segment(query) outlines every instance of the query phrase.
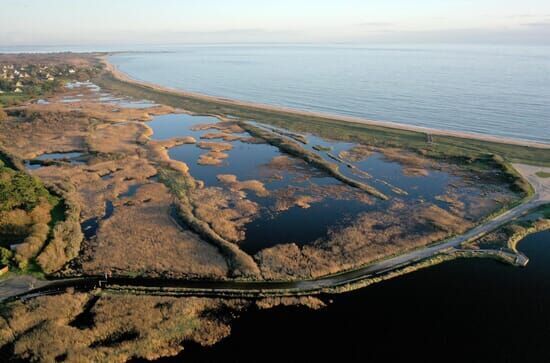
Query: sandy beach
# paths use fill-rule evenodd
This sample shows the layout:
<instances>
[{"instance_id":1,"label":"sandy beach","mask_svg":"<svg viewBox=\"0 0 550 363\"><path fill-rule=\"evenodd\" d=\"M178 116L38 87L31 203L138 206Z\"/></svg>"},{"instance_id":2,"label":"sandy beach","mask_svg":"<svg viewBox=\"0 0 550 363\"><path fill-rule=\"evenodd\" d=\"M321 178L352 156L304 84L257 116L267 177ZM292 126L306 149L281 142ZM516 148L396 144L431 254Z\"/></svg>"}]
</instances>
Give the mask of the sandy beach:
<instances>
[{"instance_id":1,"label":"sandy beach","mask_svg":"<svg viewBox=\"0 0 550 363\"><path fill-rule=\"evenodd\" d=\"M436 129L386 121L381 121L349 116L339 115L295 109L258 103L237 100L203 94L199 93L184 91L147 82L135 79L122 71L108 60L109 54L98 57L109 71L117 78L122 81L141 85L158 91L167 92L181 96L231 105L242 106L263 110L280 112L290 114L319 117L329 120L343 121L353 123L363 124L380 127L424 133L434 135L471 139L490 142L530 147L544 149L550 149L550 144L532 141L524 140L466 132Z\"/></svg>"}]
</instances>

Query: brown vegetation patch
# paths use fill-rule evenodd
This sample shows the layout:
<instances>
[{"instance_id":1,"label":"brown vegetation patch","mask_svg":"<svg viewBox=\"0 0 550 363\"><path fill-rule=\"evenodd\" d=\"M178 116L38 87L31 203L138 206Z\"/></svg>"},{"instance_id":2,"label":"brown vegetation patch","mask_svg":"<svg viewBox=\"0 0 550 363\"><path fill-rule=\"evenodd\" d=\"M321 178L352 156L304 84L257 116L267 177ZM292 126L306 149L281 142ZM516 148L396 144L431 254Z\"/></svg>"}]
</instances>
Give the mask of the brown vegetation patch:
<instances>
[{"instance_id":1,"label":"brown vegetation patch","mask_svg":"<svg viewBox=\"0 0 550 363\"><path fill-rule=\"evenodd\" d=\"M12 344L14 358L32 361L42 361L53 362L62 357L68 361L96 361L125 362L133 358L156 359L165 356L174 356L184 349L185 341L192 341L203 346L210 346L230 334L230 318L249 305L246 301L234 300L227 300L200 298L180 298L103 294L97 298L90 294L76 293L65 293L60 295L39 297L29 301L12 303L3 310L0 320L0 347ZM85 327L74 327L71 322L84 310L90 299L97 299L89 312L91 324Z\"/></svg>"},{"instance_id":2,"label":"brown vegetation patch","mask_svg":"<svg viewBox=\"0 0 550 363\"><path fill-rule=\"evenodd\" d=\"M205 124L201 124L193 126L190 130L197 131L201 131L214 129L222 132L231 134L232 133L243 133L244 131L237 122L229 121L220 122Z\"/></svg>"},{"instance_id":3,"label":"brown vegetation patch","mask_svg":"<svg viewBox=\"0 0 550 363\"><path fill-rule=\"evenodd\" d=\"M272 196L276 199L273 209L276 213L287 210L295 206L303 208L309 208L312 203L317 203L327 198L339 200L351 200L358 201L370 205L374 204L373 198L366 194L354 188L341 184L318 185L313 183L305 187L289 186L272 192Z\"/></svg>"},{"instance_id":4,"label":"brown vegetation patch","mask_svg":"<svg viewBox=\"0 0 550 363\"><path fill-rule=\"evenodd\" d=\"M81 212L80 205L77 200L74 188L70 183L50 183L48 187L56 194L63 198L65 207L64 220L56 224L52 232L50 240L36 260L44 272L50 274L59 270L78 255L83 238L79 220Z\"/></svg>"},{"instance_id":5,"label":"brown vegetation patch","mask_svg":"<svg viewBox=\"0 0 550 363\"><path fill-rule=\"evenodd\" d=\"M361 266L374 260L400 252L441 240L451 235L464 232L472 224L434 205L425 205L416 210L409 208L405 211L401 208L390 209L386 212L368 212L361 215L349 226L341 229L331 231L328 237L301 248L294 244L279 245L262 251L255 255L264 277L268 279L312 278Z\"/></svg>"},{"instance_id":6,"label":"brown vegetation patch","mask_svg":"<svg viewBox=\"0 0 550 363\"><path fill-rule=\"evenodd\" d=\"M265 165L262 165L260 169L260 174L265 178L272 180L281 180L284 178L284 174L291 174L294 182L303 182L315 177L326 177L326 174L311 166L303 160L294 158L285 155L281 155L273 158L270 162Z\"/></svg>"},{"instance_id":7,"label":"brown vegetation patch","mask_svg":"<svg viewBox=\"0 0 550 363\"><path fill-rule=\"evenodd\" d=\"M19 117L12 117L10 120L0 123L0 141L9 153L23 159L30 159L44 153L59 152L67 152L77 150L82 150L86 148L86 137L92 121L87 116L80 112L34 112L22 110Z\"/></svg>"},{"instance_id":8,"label":"brown vegetation patch","mask_svg":"<svg viewBox=\"0 0 550 363\"><path fill-rule=\"evenodd\" d=\"M233 191L249 190L254 192L257 196L262 197L267 197L270 193L265 187L263 183L257 180L238 181L236 175L226 174L221 174L217 175L217 179L221 182L225 184Z\"/></svg>"},{"instance_id":9,"label":"brown vegetation patch","mask_svg":"<svg viewBox=\"0 0 550 363\"><path fill-rule=\"evenodd\" d=\"M305 306L309 308L314 310L318 310L327 306L323 301L318 298L311 296L303 296L301 297L276 297L266 298L256 301L256 305L261 309L268 309L280 306Z\"/></svg>"},{"instance_id":10,"label":"brown vegetation patch","mask_svg":"<svg viewBox=\"0 0 550 363\"><path fill-rule=\"evenodd\" d=\"M4 228L23 227L23 233L27 236L21 244L18 244L15 250L15 258L20 268L25 268L29 260L37 255L43 247L49 235L50 229L49 225L51 218L50 214L52 207L47 201L43 201L28 213L25 213L25 217L20 220L13 220L13 212L20 217L22 216L20 212L25 212L17 209L7 213L12 218L5 221L3 213L0 213L0 227L4 233ZM22 222L26 224L21 225L17 224Z\"/></svg>"},{"instance_id":11,"label":"brown vegetation patch","mask_svg":"<svg viewBox=\"0 0 550 363\"><path fill-rule=\"evenodd\" d=\"M138 143L146 131L146 126L141 123L128 122L123 124L102 124L95 126L93 130L87 138L86 141L90 152L110 154L136 154L138 151Z\"/></svg>"},{"instance_id":12,"label":"brown vegetation patch","mask_svg":"<svg viewBox=\"0 0 550 363\"><path fill-rule=\"evenodd\" d=\"M202 149L207 149L213 152L222 152L231 150L233 148L232 144L228 143L218 142L207 142L203 141L197 143L197 146Z\"/></svg>"},{"instance_id":13,"label":"brown vegetation patch","mask_svg":"<svg viewBox=\"0 0 550 363\"><path fill-rule=\"evenodd\" d=\"M207 153L200 155L198 161L197 159L197 164L201 165L205 165L216 166L221 165L225 159L229 158L229 154L221 152L217 152L211 151Z\"/></svg>"},{"instance_id":14,"label":"brown vegetation patch","mask_svg":"<svg viewBox=\"0 0 550 363\"><path fill-rule=\"evenodd\" d=\"M178 138L164 141L149 141L146 145L147 151L148 153L147 158L162 165L167 166L182 173L183 174L187 174L189 170L188 166L184 162L176 160L171 159L168 153L168 148L173 147L177 145L188 144L193 144L197 141L192 137L186 137L182 138Z\"/></svg>"},{"instance_id":15,"label":"brown vegetation patch","mask_svg":"<svg viewBox=\"0 0 550 363\"><path fill-rule=\"evenodd\" d=\"M229 158L229 154L223 152L230 150L234 147L230 143L214 142L207 142L204 141L196 143L198 148L211 150L208 153L201 155L197 161L198 165L213 165L211 166L221 165L224 159Z\"/></svg>"},{"instance_id":16,"label":"brown vegetation patch","mask_svg":"<svg viewBox=\"0 0 550 363\"><path fill-rule=\"evenodd\" d=\"M192 232L183 229L170 217L172 200L165 186L157 183L152 183L141 186L134 197L130 197L131 203L127 200L116 202L114 214L108 219L101 222L97 238L87 250L87 256L82 263L83 271L88 274L102 274L107 271L122 275L130 273L135 273L150 276L191 277L224 277L227 273L226 262L215 247L202 240Z\"/></svg>"},{"instance_id":17,"label":"brown vegetation patch","mask_svg":"<svg viewBox=\"0 0 550 363\"><path fill-rule=\"evenodd\" d=\"M365 160L373 154L372 148L364 145L357 145L348 150L342 151L337 155L342 159L351 162L359 162Z\"/></svg>"},{"instance_id":18,"label":"brown vegetation patch","mask_svg":"<svg viewBox=\"0 0 550 363\"><path fill-rule=\"evenodd\" d=\"M222 140L231 142L232 141L240 140L242 138L239 136L230 134L222 132L217 132L215 133L207 133L202 135L200 139L222 139Z\"/></svg>"},{"instance_id":19,"label":"brown vegetation patch","mask_svg":"<svg viewBox=\"0 0 550 363\"><path fill-rule=\"evenodd\" d=\"M114 200L120 194L125 192L133 183L145 183L151 177L157 173L156 169L148 163L146 159L142 159L135 156L118 160L105 161L96 163L90 166L52 166L39 169L34 173L43 180L47 182L53 183L61 181L69 181L76 188L75 198L82 207L82 219L104 216L105 204L107 200ZM102 178L103 175L109 175L109 178Z\"/></svg>"},{"instance_id":20,"label":"brown vegetation patch","mask_svg":"<svg viewBox=\"0 0 550 363\"><path fill-rule=\"evenodd\" d=\"M209 224L214 231L226 240L233 242L237 242L244 239L245 233L243 226L251 221L259 212L259 206L255 203L245 198L243 192L225 191L220 188L204 188L194 190L190 195L190 201L195 206L194 213L197 218Z\"/></svg>"},{"instance_id":21,"label":"brown vegetation patch","mask_svg":"<svg viewBox=\"0 0 550 363\"><path fill-rule=\"evenodd\" d=\"M381 152L387 160L397 162L403 166L403 171L404 175L409 176L428 176L429 174L428 169L434 164L428 159L420 156L411 152L406 151L402 149L390 148L382 148L376 151Z\"/></svg>"}]
</instances>

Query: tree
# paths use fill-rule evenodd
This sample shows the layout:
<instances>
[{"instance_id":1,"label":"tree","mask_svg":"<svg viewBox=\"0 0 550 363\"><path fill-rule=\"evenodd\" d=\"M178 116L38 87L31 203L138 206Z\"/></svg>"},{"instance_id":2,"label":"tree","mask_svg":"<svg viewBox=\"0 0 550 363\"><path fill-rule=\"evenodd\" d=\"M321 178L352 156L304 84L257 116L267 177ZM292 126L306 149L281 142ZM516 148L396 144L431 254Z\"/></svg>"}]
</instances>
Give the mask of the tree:
<instances>
[{"instance_id":1,"label":"tree","mask_svg":"<svg viewBox=\"0 0 550 363\"><path fill-rule=\"evenodd\" d=\"M7 120L8 116L6 112L5 112L1 106L0 107L0 121L4 121Z\"/></svg>"}]
</instances>

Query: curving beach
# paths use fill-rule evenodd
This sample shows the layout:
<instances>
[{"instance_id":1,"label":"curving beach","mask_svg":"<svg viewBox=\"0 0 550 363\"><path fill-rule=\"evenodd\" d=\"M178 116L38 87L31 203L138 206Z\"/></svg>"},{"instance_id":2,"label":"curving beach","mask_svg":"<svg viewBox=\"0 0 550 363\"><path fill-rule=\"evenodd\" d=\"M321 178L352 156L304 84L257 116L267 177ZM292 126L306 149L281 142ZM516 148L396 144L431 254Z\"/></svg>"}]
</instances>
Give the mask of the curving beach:
<instances>
[{"instance_id":1,"label":"curving beach","mask_svg":"<svg viewBox=\"0 0 550 363\"><path fill-rule=\"evenodd\" d=\"M486 135L478 133L452 130L448 130L412 125L389 121L384 121L352 116L340 115L322 112L303 110L280 106L270 105L263 103L245 101L182 90L136 79L119 69L116 65L109 61L109 57L113 54L120 54L118 53L110 53L100 57L101 60L108 70L119 80L147 87L151 89L163 92L168 92L185 97L199 100L215 102L221 104L246 107L261 110L277 112L288 114L321 118L328 120L349 122L392 129L409 131L441 136L445 136L477 140L512 145L524 146L545 149L550 149L550 143L513 138L501 136Z\"/></svg>"}]
</instances>

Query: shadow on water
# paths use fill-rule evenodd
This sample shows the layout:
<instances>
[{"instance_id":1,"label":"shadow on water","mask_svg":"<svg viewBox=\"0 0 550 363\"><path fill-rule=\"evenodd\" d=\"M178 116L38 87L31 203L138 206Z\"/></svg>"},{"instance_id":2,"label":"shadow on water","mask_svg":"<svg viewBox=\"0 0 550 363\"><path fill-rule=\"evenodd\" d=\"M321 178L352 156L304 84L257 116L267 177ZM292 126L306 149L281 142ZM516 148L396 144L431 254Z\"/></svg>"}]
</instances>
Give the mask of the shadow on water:
<instances>
[{"instance_id":1,"label":"shadow on water","mask_svg":"<svg viewBox=\"0 0 550 363\"><path fill-rule=\"evenodd\" d=\"M84 153L78 152L65 152L63 153L49 153L43 154L39 156L32 160L25 161L25 167L29 170L35 170L40 168L49 163L56 162L61 162L68 163L71 165L76 165L85 164Z\"/></svg>"},{"instance_id":2,"label":"shadow on water","mask_svg":"<svg viewBox=\"0 0 550 363\"><path fill-rule=\"evenodd\" d=\"M142 185L143 184L134 184L129 186L127 191L118 195L118 198L126 198L134 196Z\"/></svg>"},{"instance_id":3,"label":"shadow on water","mask_svg":"<svg viewBox=\"0 0 550 363\"><path fill-rule=\"evenodd\" d=\"M447 362L550 362L550 267L550 230L529 236L520 243L520 249L532 259L526 268L516 268L490 260L455 260L359 290L340 295L322 296L324 301L334 300L327 308L317 311L299 307L282 307L266 310L251 309L233 324L231 335L212 348L190 345L176 358L159 360L159 362L258 362L287 362L322 361L341 362L394 361L398 359Z\"/></svg>"},{"instance_id":4,"label":"shadow on water","mask_svg":"<svg viewBox=\"0 0 550 363\"><path fill-rule=\"evenodd\" d=\"M88 219L81 223L81 228L83 232L85 239L90 239L96 236L99 225L100 220L105 220L111 217L114 212L114 206L111 200L107 200L105 206L105 212L104 216L100 219L96 217Z\"/></svg>"}]
</instances>

